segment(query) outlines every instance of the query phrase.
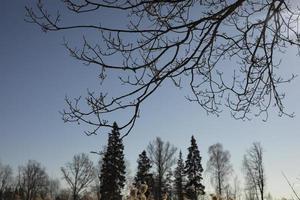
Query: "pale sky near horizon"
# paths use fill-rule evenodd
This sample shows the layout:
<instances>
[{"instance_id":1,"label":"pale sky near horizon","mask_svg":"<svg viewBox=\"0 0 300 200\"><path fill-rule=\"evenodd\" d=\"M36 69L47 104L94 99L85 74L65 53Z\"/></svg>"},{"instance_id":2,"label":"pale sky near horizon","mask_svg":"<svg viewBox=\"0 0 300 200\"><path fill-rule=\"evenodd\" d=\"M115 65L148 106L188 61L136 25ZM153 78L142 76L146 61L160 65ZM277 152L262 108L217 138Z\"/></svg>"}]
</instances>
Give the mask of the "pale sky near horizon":
<instances>
[{"instance_id":1,"label":"pale sky near horizon","mask_svg":"<svg viewBox=\"0 0 300 200\"><path fill-rule=\"evenodd\" d=\"M62 45L63 36L68 37L68 33L44 33L36 26L24 22L25 5L33 4L34 0L16 1L4 0L0 7L0 130L0 161L4 164L10 164L15 170L20 165L26 164L28 159L35 159L45 166L49 175L60 178L61 176L59 168L72 159L73 154L99 150L106 142L106 134L87 137L83 133L86 127L82 125L63 123L59 111L63 109L65 105L64 100L65 96L75 97L86 94L87 88L97 88L97 68L85 66L70 57ZM142 107L141 116L131 134L125 138L125 158L130 161L131 170L134 172L138 155L156 136L160 136L163 140L170 142L183 151L184 156L189 145L191 134L196 137L203 159L202 164L206 169L207 153L208 147L217 142L222 143L225 149L230 151L232 164L239 179L243 179L241 172L242 158L246 150L254 141L259 141L264 148L265 164L267 179L267 191L276 197L291 197L292 193L281 174L281 171L285 172L292 182L297 184L296 177L300 178L300 105L300 93L299 89L300 79L296 78L292 83L284 85L283 89L286 93L285 106L289 112L295 112L296 118L278 117L275 110L271 110L268 122L263 122L261 118L254 118L250 121L238 121L231 118L229 113L225 111L219 117L207 116L199 106L185 101L186 91L163 85ZM286 54L282 54L282 63L279 71L285 75L300 74L300 60L295 49L289 49ZM111 84L112 90L118 91L117 84ZM91 158L96 161L97 155L90 154ZM204 182L210 182L206 174ZM295 185L300 193L300 186Z\"/></svg>"}]
</instances>

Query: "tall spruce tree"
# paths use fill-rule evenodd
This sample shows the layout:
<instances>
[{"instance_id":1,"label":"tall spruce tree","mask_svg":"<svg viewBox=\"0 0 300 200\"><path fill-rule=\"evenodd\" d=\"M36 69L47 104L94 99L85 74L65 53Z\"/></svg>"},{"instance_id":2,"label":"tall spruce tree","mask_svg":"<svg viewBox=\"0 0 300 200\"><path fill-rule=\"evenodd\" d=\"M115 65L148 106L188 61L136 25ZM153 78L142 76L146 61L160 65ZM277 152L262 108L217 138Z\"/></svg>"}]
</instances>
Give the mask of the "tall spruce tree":
<instances>
[{"instance_id":1,"label":"tall spruce tree","mask_svg":"<svg viewBox=\"0 0 300 200\"><path fill-rule=\"evenodd\" d=\"M150 171L151 167L152 167L150 159L147 156L147 154L145 150L139 155L138 161L137 159L138 164L137 171L136 175L134 179L135 181L135 185L143 184L145 183L147 184L149 180L149 176L151 176Z\"/></svg>"},{"instance_id":2,"label":"tall spruce tree","mask_svg":"<svg viewBox=\"0 0 300 200\"><path fill-rule=\"evenodd\" d=\"M152 168L151 160L149 159L145 150L144 149L140 155L139 153L139 157L137 161L138 165L137 167L137 171L136 175L134 179L134 184L136 187L140 187L140 184L145 184L149 187L146 193L147 198L150 194L150 193L154 193L154 180L153 175L154 174L150 173L151 166Z\"/></svg>"},{"instance_id":3,"label":"tall spruce tree","mask_svg":"<svg viewBox=\"0 0 300 200\"><path fill-rule=\"evenodd\" d=\"M186 189L186 193L190 198L191 199L196 200L198 199L198 195L203 195L205 194L204 189L206 188L202 184L201 182L203 178L202 177L203 168L201 164L201 157L194 136L192 136L191 139L191 145L188 149L188 155L185 164L184 172L187 177Z\"/></svg>"},{"instance_id":4,"label":"tall spruce tree","mask_svg":"<svg viewBox=\"0 0 300 200\"><path fill-rule=\"evenodd\" d=\"M123 154L124 147L122 141L120 137L119 129L117 123L114 123L112 132L109 135L107 147L105 154L103 158L103 163L100 176L101 182L100 189L101 199L110 200L121 200L122 198L121 191L125 184L125 171L124 152Z\"/></svg>"},{"instance_id":5,"label":"tall spruce tree","mask_svg":"<svg viewBox=\"0 0 300 200\"><path fill-rule=\"evenodd\" d=\"M175 189L177 197L178 200L184 200L184 175L184 165L182 157L182 153L180 150L179 154L179 158L177 162L177 166L175 170Z\"/></svg>"}]
</instances>

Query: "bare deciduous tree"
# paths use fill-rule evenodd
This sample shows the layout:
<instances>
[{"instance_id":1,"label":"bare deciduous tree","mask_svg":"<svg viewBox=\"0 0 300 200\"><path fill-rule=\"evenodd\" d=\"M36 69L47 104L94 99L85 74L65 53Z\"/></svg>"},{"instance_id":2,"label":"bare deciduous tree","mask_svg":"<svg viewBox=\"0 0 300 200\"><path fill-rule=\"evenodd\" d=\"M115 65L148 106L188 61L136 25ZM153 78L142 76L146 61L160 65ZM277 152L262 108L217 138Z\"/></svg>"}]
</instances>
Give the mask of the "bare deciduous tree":
<instances>
[{"instance_id":1,"label":"bare deciduous tree","mask_svg":"<svg viewBox=\"0 0 300 200\"><path fill-rule=\"evenodd\" d=\"M156 173L156 179L157 185L156 183L155 189L157 194L154 194L156 199L162 199L162 190L165 177L166 174L168 170L170 170L172 166L176 163L176 159L174 156L176 152L177 148L172 145L168 142L164 142L161 138L158 137L148 145L147 149L149 157L149 158L153 164L153 167L155 167Z\"/></svg>"},{"instance_id":2,"label":"bare deciduous tree","mask_svg":"<svg viewBox=\"0 0 300 200\"><path fill-rule=\"evenodd\" d=\"M222 197L224 188L225 188L227 184L226 183L228 177L232 172L232 167L230 163L230 155L229 151L223 149L223 148L222 144L218 143L215 144L210 146L208 151L209 157L209 159L207 163L207 171L211 173L211 178L212 182L215 186L215 189L218 196Z\"/></svg>"},{"instance_id":3,"label":"bare deciduous tree","mask_svg":"<svg viewBox=\"0 0 300 200\"><path fill-rule=\"evenodd\" d=\"M27 166L22 166L18 169L20 169L19 181L21 182L19 184L23 191L25 200L33 200L37 198L37 196L44 192L47 188L48 184L48 176L46 172L44 167L40 166L42 165L36 161L30 159L26 165Z\"/></svg>"},{"instance_id":4,"label":"bare deciduous tree","mask_svg":"<svg viewBox=\"0 0 300 200\"><path fill-rule=\"evenodd\" d=\"M263 149L261 145L262 144L255 142L252 146L247 152L244 156L243 165L243 167L245 175L246 190L250 190L248 192L249 195L258 200L264 200L265 182L265 175L263 163Z\"/></svg>"},{"instance_id":5,"label":"bare deciduous tree","mask_svg":"<svg viewBox=\"0 0 300 200\"><path fill-rule=\"evenodd\" d=\"M0 200L3 200L3 195L8 187L12 184L12 168L8 165L2 165L0 162Z\"/></svg>"},{"instance_id":6,"label":"bare deciduous tree","mask_svg":"<svg viewBox=\"0 0 300 200\"><path fill-rule=\"evenodd\" d=\"M93 164L93 163L88 157L86 154L82 153L74 156L72 162L67 163L65 166L61 168L64 180L66 181L70 188L72 192L72 199L74 200L78 200L79 198L79 194L85 190L94 179L95 177L95 170Z\"/></svg>"},{"instance_id":7,"label":"bare deciduous tree","mask_svg":"<svg viewBox=\"0 0 300 200\"><path fill-rule=\"evenodd\" d=\"M102 128L112 127L111 114L122 112L131 113L120 125L120 129L127 128L127 133L132 129L138 116L142 104L166 82L173 82L175 87L186 87L190 89L187 99L192 102L196 102L208 113L219 115L223 105L229 108L234 118L243 119L251 117L251 113L262 115L267 118L269 108L274 105L280 114L293 115L285 112L282 100L285 95L278 89L280 84L291 81L294 77L282 77L277 70L281 60L278 55L290 46L300 47L299 31L298 26L299 16L290 0L215 0L194 0L138 1L132 0L112 1L64 0L65 7L62 13L68 16L72 14L72 22L63 22L60 13L53 15L48 12L41 0L33 8L27 7L27 21L37 24L45 31L72 31L79 33L94 31L102 34L99 39L84 37L80 48L74 48L69 43L65 42L66 47L72 57L89 65L97 65L100 69L99 78L103 81L108 77L117 77L120 81L120 94L115 96L106 91L95 92L89 91L85 99L88 109L81 105L80 97L73 100L66 99L67 109L63 111L63 119L68 122L83 122L91 125L91 129L86 134L95 134ZM106 19L102 17L101 13L111 13L113 23L106 24ZM81 18L83 13L91 17ZM101 21L94 22L96 18Z\"/></svg>"}]
</instances>

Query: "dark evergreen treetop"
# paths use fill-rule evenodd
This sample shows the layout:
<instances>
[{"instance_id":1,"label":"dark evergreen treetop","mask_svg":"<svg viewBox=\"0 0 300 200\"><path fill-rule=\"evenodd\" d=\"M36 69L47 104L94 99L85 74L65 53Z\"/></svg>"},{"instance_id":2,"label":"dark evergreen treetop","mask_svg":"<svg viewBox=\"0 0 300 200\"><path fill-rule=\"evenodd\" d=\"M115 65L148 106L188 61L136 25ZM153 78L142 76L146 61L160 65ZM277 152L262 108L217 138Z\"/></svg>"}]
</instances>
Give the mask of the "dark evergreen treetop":
<instances>
[{"instance_id":1,"label":"dark evergreen treetop","mask_svg":"<svg viewBox=\"0 0 300 200\"><path fill-rule=\"evenodd\" d=\"M205 187L204 187L201 182L203 178L202 176L203 168L201 164L201 157L194 136L192 136L191 141L191 145L188 149L188 154L187 159L185 163L185 166L184 171L187 177L187 179L186 188L188 193L192 193L193 199L196 199L197 195L200 194L202 195L206 193L204 191Z\"/></svg>"},{"instance_id":2,"label":"dark evergreen treetop","mask_svg":"<svg viewBox=\"0 0 300 200\"><path fill-rule=\"evenodd\" d=\"M143 150L141 154L139 156L138 161L137 159L138 165L138 169L137 173L135 177L135 183L136 185L140 184L147 183L150 175L150 170L152 166L151 163L150 159L147 156L147 154L145 150Z\"/></svg>"},{"instance_id":3,"label":"dark evergreen treetop","mask_svg":"<svg viewBox=\"0 0 300 200\"><path fill-rule=\"evenodd\" d=\"M179 158L177 162L177 168L176 166L174 177L175 175L175 188L178 200L183 200L184 198L184 183L185 179L184 170L184 165L182 157L182 153L180 150L179 154Z\"/></svg>"},{"instance_id":4,"label":"dark evergreen treetop","mask_svg":"<svg viewBox=\"0 0 300 200\"><path fill-rule=\"evenodd\" d=\"M103 158L103 163L101 173L101 178L100 176L101 182L100 188L101 198L107 200L122 200L121 191L125 184L125 171L124 152L123 154L124 147L122 141L120 137L119 129L117 123L114 123L112 131L109 135L107 148L105 154Z\"/></svg>"}]
</instances>

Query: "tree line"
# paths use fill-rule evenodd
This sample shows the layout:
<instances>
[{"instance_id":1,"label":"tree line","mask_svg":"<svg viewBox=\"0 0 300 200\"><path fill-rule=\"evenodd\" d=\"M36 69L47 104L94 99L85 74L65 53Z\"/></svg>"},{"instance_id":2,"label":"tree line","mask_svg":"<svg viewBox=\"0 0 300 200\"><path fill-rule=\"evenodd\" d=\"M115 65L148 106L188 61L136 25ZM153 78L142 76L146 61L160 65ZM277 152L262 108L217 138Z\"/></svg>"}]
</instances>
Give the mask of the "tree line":
<instances>
[{"instance_id":1,"label":"tree line","mask_svg":"<svg viewBox=\"0 0 300 200\"><path fill-rule=\"evenodd\" d=\"M174 200L186 200L184 199L196 200L204 198L210 198L215 199L238 200L242 198L246 200L262 200L266 199L265 193L266 177L263 162L263 149L260 143L254 143L246 152L243 159L243 172L245 177L244 195L242 196L239 180L235 177L232 185L229 181L233 174L233 169L230 159L230 152L224 149L222 144L218 143L211 145L208 150L208 159L206 167L206 171L209 175L210 179L210 184L214 187L214 191L207 191L203 181L203 177L204 169L202 165L202 156L198 148L197 142L194 136L191 136L190 145L187 150L187 155L185 161L180 150L177 157L177 148L169 142L165 142L159 137L149 143L147 147L138 156L136 173L132 179L128 174L128 167L125 160L123 140L119 131L118 125L114 122L112 131L109 135L107 144L101 153L98 163L96 165L92 162L87 154L83 153L75 155L72 160L64 165L61 169L62 178L65 182L67 187L62 187L59 179L52 179L47 173L45 168L38 161L30 160L23 166L19 166L15 177L13 171L9 165L0 164L0 200L116 200L126 199L131 188L139 188L143 185L147 185L148 189L145 194L148 200L159 200L163 199Z\"/></svg>"}]
</instances>

